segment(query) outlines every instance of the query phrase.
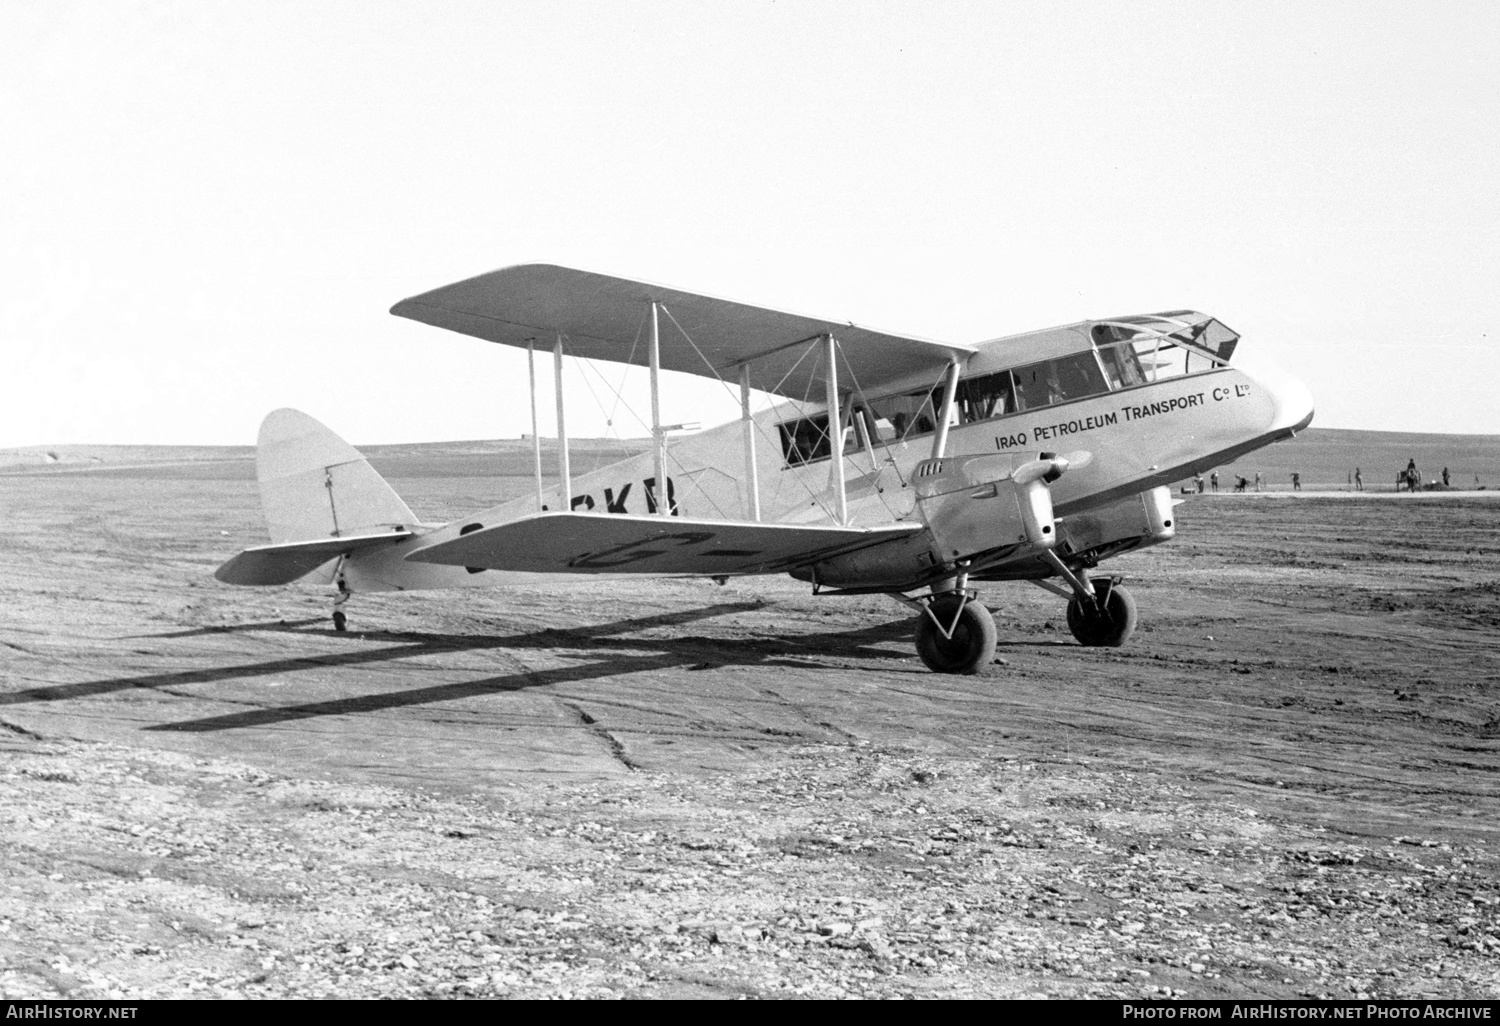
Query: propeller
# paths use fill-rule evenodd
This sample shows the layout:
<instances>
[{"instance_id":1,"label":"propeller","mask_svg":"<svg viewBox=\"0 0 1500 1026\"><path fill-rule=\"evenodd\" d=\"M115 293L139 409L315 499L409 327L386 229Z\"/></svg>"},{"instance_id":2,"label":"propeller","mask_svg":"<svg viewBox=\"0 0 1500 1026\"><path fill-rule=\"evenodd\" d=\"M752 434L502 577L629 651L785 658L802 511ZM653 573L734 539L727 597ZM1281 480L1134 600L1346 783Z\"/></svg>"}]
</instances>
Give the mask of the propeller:
<instances>
[{"instance_id":1,"label":"propeller","mask_svg":"<svg viewBox=\"0 0 1500 1026\"><path fill-rule=\"evenodd\" d=\"M1060 456L1052 455L1025 463L1013 472L1012 477L1016 484L1023 485L1039 480L1047 484L1054 482L1069 470L1086 466L1093 460L1093 454L1086 450L1077 450Z\"/></svg>"}]
</instances>

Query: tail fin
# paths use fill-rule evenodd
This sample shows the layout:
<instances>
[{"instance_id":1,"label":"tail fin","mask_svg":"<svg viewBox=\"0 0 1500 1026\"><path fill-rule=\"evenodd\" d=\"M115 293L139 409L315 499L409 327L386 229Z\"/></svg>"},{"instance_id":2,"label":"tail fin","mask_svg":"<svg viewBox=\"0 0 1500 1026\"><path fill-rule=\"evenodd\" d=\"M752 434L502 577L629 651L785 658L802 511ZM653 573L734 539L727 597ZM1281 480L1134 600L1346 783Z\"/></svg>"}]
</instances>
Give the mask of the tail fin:
<instances>
[{"instance_id":1,"label":"tail fin","mask_svg":"<svg viewBox=\"0 0 1500 1026\"><path fill-rule=\"evenodd\" d=\"M415 517L404 502L358 451L315 419L297 410L285 408L270 412L261 425L258 439L257 470L263 510L273 544L366 534L415 525Z\"/></svg>"}]
</instances>

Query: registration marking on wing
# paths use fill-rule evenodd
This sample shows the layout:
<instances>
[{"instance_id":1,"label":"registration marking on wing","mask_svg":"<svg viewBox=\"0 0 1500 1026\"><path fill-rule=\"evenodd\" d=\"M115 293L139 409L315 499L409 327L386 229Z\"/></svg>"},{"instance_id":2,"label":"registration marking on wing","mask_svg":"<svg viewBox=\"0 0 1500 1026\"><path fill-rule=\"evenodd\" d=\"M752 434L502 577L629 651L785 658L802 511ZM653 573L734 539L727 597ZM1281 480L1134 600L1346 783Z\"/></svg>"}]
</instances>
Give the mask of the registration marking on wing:
<instances>
[{"instance_id":1,"label":"registration marking on wing","mask_svg":"<svg viewBox=\"0 0 1500 1026\"><path fill-rule=\"evenodd\" d=\"M416 561L504 570L565 573L734 574L774 572L897 538L922 528L916 523L899 523L870 528L696 520L660 516L557 512L539 514L495 526L487 526L419 548L406 557Z\"/></svg>"}]
</instances>

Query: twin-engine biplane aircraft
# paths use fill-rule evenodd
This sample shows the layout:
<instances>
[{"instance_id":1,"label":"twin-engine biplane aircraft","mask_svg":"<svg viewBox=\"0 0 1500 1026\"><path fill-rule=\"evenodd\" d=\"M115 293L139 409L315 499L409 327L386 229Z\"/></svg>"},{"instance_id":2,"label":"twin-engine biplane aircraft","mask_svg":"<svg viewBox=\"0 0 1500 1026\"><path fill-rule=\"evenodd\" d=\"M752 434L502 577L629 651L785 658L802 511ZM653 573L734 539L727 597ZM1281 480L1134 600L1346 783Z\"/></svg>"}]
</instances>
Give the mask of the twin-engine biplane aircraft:
<instances>
[{"instance_id":1,"label":"twin-engine biplane aircraft","mask_svg":"<svg viewBox=\"0 0 1500 1026\"><path fill-rule=\"evenodd\" d=\"M520 264L397 302L391 313L497 343L553 350L558 386L559 484L544 486L536 441L536 492L445 525L423 525L359 453L310 417L290 409L272 412L259 431L258 477L272 544L245 550L221 566L215 576L232 584L279 586L316 571L336 587L334 625L345 629L344 601L359 592L520 583L540 574L728 577L788 573L823 595L887 594L917 611L917 652L935 671L970 674L994 659L995 622L974 588L981 582L1028 580L1068 599L1067 623L1082 645L1121 646L1137 624L1135 604L1116 576L1089 576L1104 559L1171 539L1176 531L1168 484L1294 434L1313 418L1312 397L1302 385L1274 369L1252 374L1232 363L1240 336L1208 314L1182 311L1090 321L967 345L933 342L553 265ZM652 451L576 478L570 472L561 381L564 355L650 367ZM671 441L660 417L659 369L703 375L739 389L741 420ZM752 413L754 391L781 398L774 408ZM534 361L531 376L532 439L537 440Z\"/></svg>"}]
</instances>

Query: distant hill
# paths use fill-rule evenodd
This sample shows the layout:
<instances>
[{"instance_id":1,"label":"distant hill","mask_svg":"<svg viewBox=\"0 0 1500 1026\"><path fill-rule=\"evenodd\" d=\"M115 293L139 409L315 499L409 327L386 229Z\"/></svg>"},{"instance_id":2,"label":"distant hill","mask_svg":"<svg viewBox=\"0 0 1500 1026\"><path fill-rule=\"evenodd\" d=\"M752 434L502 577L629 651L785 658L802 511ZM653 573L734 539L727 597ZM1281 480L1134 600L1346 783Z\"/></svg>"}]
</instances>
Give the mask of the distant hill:
<instances>
[{"instance_id":1,"label":"distant hill","mask_svg":"<svg viewBox=\"0 0 1500 1026\"><path fill-rule=\"evenodd\" d=\"M530 439L440 443L420 443L358 447L378 472L389 478L474 477L531 477L534 472L533 448ZM650 439L569 439L570 472L575 476L590 472L649 450ZM556 440L544 438L541 445L544 477L550 481L558 474L558 446Z\"/></svg>"},{"instance_id":2,"label":"distant hill","mask_svg":"<svg viewBox=\"0 0 1500 1026\"><path fill-rule=\"evenodd\" d=\"M198 446L72 445L0 450L0 475L49 476L59 474L84 474L176 479L251 480L255 479L254 446ZM531 440L511 439L357 446L379 473L389 478L530 477L534 470ZM650 440L573 439L569 442L571 470L577 476L648 450ZM542 439L543 473L550 481L557 473L557 445L555 439Z\"/></svg>"},{"instance_id":3,"label":"distant hill","mask_svg":"<svg viewBox=\"0 0 1500 1026\"><path fill-rule=\"evenodd\" d=\"M1289 490L1292 471L1301 473L1305 489L1344 488L1356 465L1361 468L1367 489L1393 489L1396 473L1414 458L1425 480L1436 479L1447 465L1454 487L1473 488L1475 475L1486 488L1500 488L1500 435L1427 434L1311 428L1291 440L1274 445L1219 468L1221 489L1232 488L1236 473L1250 478L1260 471L1269 490ZM189 446L83 445L0 450L0 475L109 474L159 478L254 479L254 448L247 446ZM388 478L528 478L532 472L531 441L510 439L358 446L377 470ZM573 439L569 441L573 473L582 474L649 450L647 439ZM543 438L543 471L549 482L556 476L556 441Z\"/></svg>"},{"instance_id":4,"label":"distant hill","mask_svg":"<svg viewBox=\"0 0 1500 1026\"><path fill-rule=\"evenodd\" d=\"M1424 481L1438 480L1445 465L1450 471L1450 480L1455 488L1473 489L1477 474L1480 484L1490 489L1500 488L1500 435L1460 435L1310 428L1293 439L1273 445L1219 468L1221 490L1232 487L1236 473L1253 481L1256 471L1262 473L1268 489L1289 490L1291 472L1300 472L1304 489L1348 488L1348 478L1359 466L1366 489L1393 491L1397 474L1414 458Z\"/></svg>"}]
</instances>

